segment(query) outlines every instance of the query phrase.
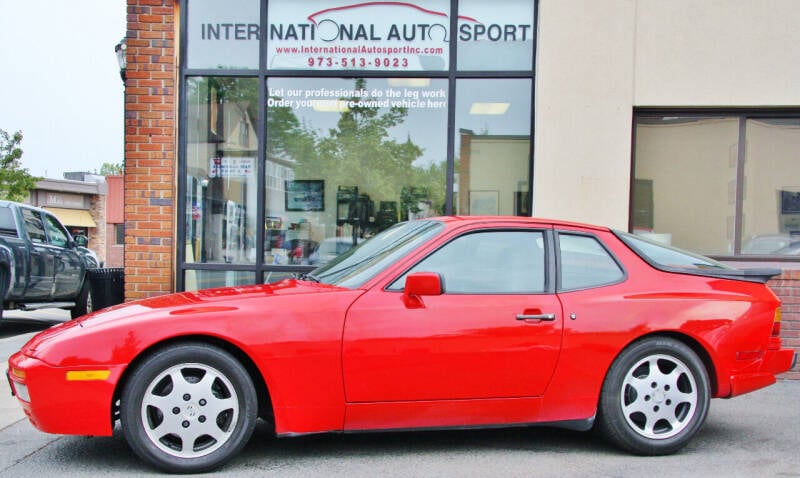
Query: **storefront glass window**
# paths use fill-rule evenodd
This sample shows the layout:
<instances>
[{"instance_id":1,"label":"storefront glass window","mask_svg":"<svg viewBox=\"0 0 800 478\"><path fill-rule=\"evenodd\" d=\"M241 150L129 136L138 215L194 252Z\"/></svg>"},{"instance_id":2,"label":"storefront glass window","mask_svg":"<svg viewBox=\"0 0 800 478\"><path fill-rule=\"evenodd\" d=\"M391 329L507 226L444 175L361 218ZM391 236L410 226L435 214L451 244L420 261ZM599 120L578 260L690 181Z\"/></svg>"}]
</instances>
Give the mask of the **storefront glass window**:
<instances>
[{"instance_id":1,"label":"storefront glass window","mask_svg":"<svg viewBox=\"0 0 800 478\"><path fill-rule=\"evenodd\" d=\"M456 156L454 193L456 198L454 202L455 213L465 215L529 215L530 126L531 116L531 79L465 79L457 81L456 130Z\"/></svg>"},{"instance_id":2,"label":"storefront glass window","mask_svg":"<svg viewBox=\"0 0 800 478\"><path fill-rule=\"evenodd\" d=\"M267 61L269 69L298 69L314 71L349 70L392 71L446 71L449 63L449 0L427 0L414 3L398 2L376 2L346 3L328 0L270 0L268 14L269 21Z\"/></svg>"},{"instance_id":3,"label":"storefront glass window","mask_svg":"<svg viewBox=\"0 0 800 478\"><path fill-rule=\"evenodd\" d=\"M188 5L188 36L187 67L194 69L257 69L259 65L260 9L261 0L189 0Z\"/></svg>"},{"instance_id":4,"label":"storefront glass window","mask_svg":"<svg viewBox=\"0 0 800 478\"><path fill-rule=\"evenodd\" d=\"M639 118L636 125L635 178L632 196L632 212L633 232L685 249L704 254L732 254L734 245L736 189L739 119L734 117L657 116Z\"/></svg>"},{"instance_id":5,"label":"storefront glass window","mask_svg":"<svg viewBox=\"0 0 800 478\"><path fill-rule=\"evenodd\" d=\"M185 290L192 290L205 289L217 287L227 287L251 284L254 284L254 273L247 271L222 271L200 270L187 270L185 273Z\"/></svg>"},{"instance_id":6,"label":"storefront glass window","mask_svg":"<svg viewBox=\"0 0 800 478\"><path fill-rule=\"evenodd\" d=\"M791 182L798 172L796 152L800 146L800 117L769 117L753 113L725 116L667 115L638 115L635 122L636 140L631 212L633 231L704 255L763 255L784 256L800 254L800 182Z\"/></svg>"},{"instance_id":7,"label":"storefront glass window","mask_svg":"<svg viewBox=\"0 0 800 478\"><path fill-rule=\"evenodd\" d=\"M256 78L194 77L187 80L187 108L189 125L187 129L186 164L185 259L187 263L216 263L253 264L256 258L255 243L257 192L256 172L259 136L256 131L258 116L258 82Z\"/></svg>"},{"instance_id":8,"label":"storefront glass window","mask_svg":"<svg viewBox=\"0 0 800 478\"><path fill-rule=\"evenodd\" d=\"M264 263L268 265L320 265L376 233L400 221L443 214L445 209L446 162L447 82L443 79L377 78L361 79L312 78L268 78L266 176Z\"/></svg>"},{"instance_id":9,"label":"storefront glass window","mask_svg":"<svg viewBox=\"0 0 800 478\"><path fill-rule=\"evenodd\" d=\"M533 63L533 41L535 36L534 17L534 2L525 0L496 0L489 2L485 0L459 0L458 39L458 70L492 71L505 70L531 70Z\"/></svg>"},{"instance_id":10,"label":"storefront glass window","mask_svg":"<svg viewBox=\"0 0 800 478\"><path fill-rule=\"evenodd\" d=\"M531 116L536 3L523 0L458 0L458 20L449 0L421 0L417 2L341 2L337 0L183 0L181 5L185 59L181 66L180 155L182 177L179 183L183 219L178 228L178 289L191 290L208 286L274 281L313 269L399 221L445 214L530 215ZM457 57L449 56L454 42Z\"/></svg>"},{"instance_id":11,"label":"storefront glass window","mask_svg":"<svg viewBox=\"0 0 800 478\"><path fill-rule=\"evenodd\" d=\"M765 118L746 120L746 157L744 167L744 176L742 254L800 255L800 164L797 157L800 150L800 118L788 118L782 119Z\"/></svg>"}]
</instances>

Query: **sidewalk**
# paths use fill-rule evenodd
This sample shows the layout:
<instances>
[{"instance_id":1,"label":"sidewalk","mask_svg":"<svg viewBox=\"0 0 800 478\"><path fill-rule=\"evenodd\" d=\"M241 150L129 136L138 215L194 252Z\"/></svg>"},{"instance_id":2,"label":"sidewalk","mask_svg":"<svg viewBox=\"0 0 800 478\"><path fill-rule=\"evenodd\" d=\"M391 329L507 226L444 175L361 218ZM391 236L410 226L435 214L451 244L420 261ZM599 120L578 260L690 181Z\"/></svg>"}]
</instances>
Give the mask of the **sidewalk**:
<instances>
[{"instance_id":1,"label":"sidewalk","mask_svg":"<svg viewBox=\"0 0 800 478\"><path fill-rule=\"evenodd\" d=\"M35 333L30 333L7 338L0 339L0 373L4 374L0 382L0 431L25 417L21 407L16 398L12 397L8 382L5 375L8 365L8 358L20 349Z\"/></svg>"},{"instance_id":2,"label":"sidewalk","mask_svg":"<svg viewBox=\"0 0 800 478\"><path fill-rule=\"evenodd\" d=\"M8 365L8 358L15 353L32 337L39 332L29 332L0 338L0 383L0 431L26 417L16 398L12 397L9 385L5 375ZM0 328L18 328L15 330L42 330L50 326L70 319L69 311L57 309L44 309L36 311L26 312L12 310L3 312L3 316L0 320ZM26 329L27 324L31 326Z\"/></svg>"}]
</instances>

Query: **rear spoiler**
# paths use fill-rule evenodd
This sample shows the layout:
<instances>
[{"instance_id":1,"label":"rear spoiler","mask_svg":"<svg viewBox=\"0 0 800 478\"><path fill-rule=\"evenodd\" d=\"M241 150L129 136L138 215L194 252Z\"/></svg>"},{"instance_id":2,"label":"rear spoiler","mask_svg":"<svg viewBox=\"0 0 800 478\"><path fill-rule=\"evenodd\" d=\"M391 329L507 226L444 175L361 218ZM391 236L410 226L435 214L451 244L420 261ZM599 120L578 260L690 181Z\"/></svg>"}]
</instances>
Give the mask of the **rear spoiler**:
<instances>
[{"instance_id":1,"label":"rear spoiler","mask_svg":"<svg viewBox=\"0 0 800 478\"><path fill-rule=\"evenodd\" d=\"M760 283L766 283L772 278L781 274L783 270L775 268L757 268L735 269L696 269L668 268L663 268L671 272L719 278Z\"/></svg>"}]
</instances>

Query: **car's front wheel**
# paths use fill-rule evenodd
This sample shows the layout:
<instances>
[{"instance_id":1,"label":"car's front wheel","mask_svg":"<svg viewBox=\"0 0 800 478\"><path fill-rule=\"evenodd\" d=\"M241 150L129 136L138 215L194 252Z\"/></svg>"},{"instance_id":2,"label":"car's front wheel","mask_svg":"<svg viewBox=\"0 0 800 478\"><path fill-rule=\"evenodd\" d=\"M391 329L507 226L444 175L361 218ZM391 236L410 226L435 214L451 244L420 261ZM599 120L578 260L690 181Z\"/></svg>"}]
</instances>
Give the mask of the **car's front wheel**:
<instances>
[{"instance_id":1,"label":"car's front wheel","mask_svg":"<svg viewBox=\"0 0 800 478\"><path fill-rule=\"evenodd\" d=\"M221 465L237 454L250 438L257 418L257 397L252 381L244 368L233 356L221 349L201 343L186 343L163 349L144 360L134 371L124 388L121 398L121 418L124 435L134 452L146 461L167 472L194 473L211 470Z\"/></svg>"},{"instance_id":2,"label":"car's front wheel","mask_svg":"<svg viewBox=\"0 0 800 478\"><path fill-rule=\"evenodd\" d=\"M624 449L640 455L662 455L672 453L684 447L703 425L709 408L710 394L709 378L703 362L690 347L674 339L662 337L653 337L638 342L625 349L611 366L602 389L598 413L598 428L609 440Z\"/></svg>"}]
</instances>

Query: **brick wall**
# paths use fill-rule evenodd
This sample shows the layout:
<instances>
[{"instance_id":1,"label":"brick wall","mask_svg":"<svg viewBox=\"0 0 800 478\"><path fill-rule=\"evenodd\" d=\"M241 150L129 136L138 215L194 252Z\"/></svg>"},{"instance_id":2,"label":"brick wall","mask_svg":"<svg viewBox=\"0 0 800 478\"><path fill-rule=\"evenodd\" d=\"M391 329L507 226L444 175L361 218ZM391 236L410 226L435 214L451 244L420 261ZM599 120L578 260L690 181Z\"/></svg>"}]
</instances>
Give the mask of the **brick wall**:
<instances>
[{"instance_id":1,"label":"brick wall","mask_svg":"<svg viewBox=\"0 0 800 478\"><path fill-rule=\"evenodd\" d=\"M800 352L800 270L784 270L783 274L775 278L768 283L770 287L782 301L782 310L781 335L784 347L789 347ZM793 370L780 376L781 379L787 379L800 380L800 363Z\"/></svg>"},{"instance_id":2,"label":"brick wall","mask_svg":"<svg viewBox=\"0 0 800 478\"><path fill-rule=\"evenodd\" d=\"M106 250L105 267L114 268L124 267L124 244L115 244L116 232L116 224L106 224L106 235L107 241Z\"/></svg>"},{"instance_id":3,"label":"brick wall","mask_svg":"<svg viewBox=\"0 0 800 478\"><path fill-rule=\"evenodd\" d=\"M178 15L177 0L127 0L127 63L125 97L125 254L125 299L130 300L168 293L174 291L174 237L176 157L176 100L175 19Z\"/></svg>"}]
</instances>

